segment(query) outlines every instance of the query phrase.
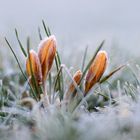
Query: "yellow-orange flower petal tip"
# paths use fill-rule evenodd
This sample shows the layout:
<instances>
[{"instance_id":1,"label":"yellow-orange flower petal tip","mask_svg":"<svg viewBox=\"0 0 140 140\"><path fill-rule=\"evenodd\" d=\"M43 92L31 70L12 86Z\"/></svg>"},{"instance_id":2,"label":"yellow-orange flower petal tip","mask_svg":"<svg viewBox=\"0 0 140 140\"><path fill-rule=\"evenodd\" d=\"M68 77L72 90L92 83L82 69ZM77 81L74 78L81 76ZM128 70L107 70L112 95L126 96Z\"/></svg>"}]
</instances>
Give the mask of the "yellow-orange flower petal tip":
<instances>
[{"instance_id":1,"label":"yellow-orange flower petal tip","mask_svg":"<svg viewBox=\"0 0 140 140\"><path fill-rule=\"evenodd\" d=\"M99 51L93 62L90 67L87 74L85 84L85 93L86 93L99 81L105 70L108 62L108 59L106 51Z\"/></svg>"},{"instance_id":2,"label":"yellow-orange flower petal tip","mask_svg":"<svg viewBox=\"0 0 140 140\"><path fill-rule=\"evenodd\" d=\"M79 69L75 74L74 73L73 80L77 83L75 84L79 85L80 79L81 81L82 73ZM68 91L66 95L66 99L68 99L71 93L73 93L75 89L75 86L73 82L72 82L69 87Z\"/></svg>"},{"instance_id":3,"label":"yellow-orange flower petal tip","mask_svg":"<svg viewBox=\"0 0 140 140\"><path fill-rule=\"evenodd\" d=\"M46 38L42 40L40 44L39 45L38 55L41 65L42 70L43 82L46 78L46 77L52 66L54 58L55 58L56 50L56 39L54 35L51 36Z\"/></svg>"},{"instance_id":4,"label":"yellow-orange flower petal tip","mask_svg":"<svg viewBox=\"0 0 140 140\"><path fill-rule=\"evenodd\" d=\"M38 85L42 83L42 78L41 67L39 59L37 54L34 50L30 50L29 55L26 61L26 71L28 76L32 78L31 75L32 77L32 73L34 75L35 79L36 80Z\"/></svg>"}]
</instances>

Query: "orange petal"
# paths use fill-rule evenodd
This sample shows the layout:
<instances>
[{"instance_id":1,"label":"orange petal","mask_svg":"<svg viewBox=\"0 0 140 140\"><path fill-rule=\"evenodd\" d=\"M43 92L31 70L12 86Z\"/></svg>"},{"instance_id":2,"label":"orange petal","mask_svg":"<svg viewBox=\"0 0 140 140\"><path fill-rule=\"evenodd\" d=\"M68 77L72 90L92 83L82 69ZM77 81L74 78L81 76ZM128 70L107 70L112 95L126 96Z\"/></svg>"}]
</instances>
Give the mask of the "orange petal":
<instances>
[{"instance_id":1,"label":"orange petal","mask_svg":"<svg viewBox=\"0 0 140 140\"><path fill-rule=\"evenodd\" d=\"M39 59L37 54L34 50L30 50L29 55L29 56L26 61L26 71L29 77L33 75L32 74L33 74L35 78L35 79L39 85L40 84L42 83L42 78L41 67ZM31 67L32 69L32 73L31 72ZM30 57L30 61L29 59Z\"/></svg>"},{"instance_id":2,"label":"orange petal","mask_svg":"<svg viewBox=\"0 0 140 140\"><path fill-rule=\"evenodd\" d=\"M73 79L76 83L78 86L79 84L82 76L82 72L79 70L74 74ZM68 91L66 95L66 99L67 99L71 96L69 95L74 92L75 88L75 86L73 82L72 82L69 87Z\"/></svg>"},{"instance_id":3,"label":"orange petal","mask_svg":"<svg viewBox=\"0 0 140 140\"><path fill-rule=\"evenodd\" d=\"M85 93L86 93L99 81L105 70L107 65L107 53L104 51L99 51L95 59L91 65L89 69L86 77L85 86Z\"/></svg>"},{"instance_id":4,"label":"orange petal","mask_svg":"<svg viewBox=\"0 0 140 140\"><path fill-rule=\"evenodd\" d=\"M56 49L56 40L54 35L53 35L49 37L44 39L44 41L43 39L39 45L39 47L38 56L41 64L42 72L43 80L45 80L47 75L51 68L53 63L54 57L55 59Z\"/></svg>"}]
</instances>

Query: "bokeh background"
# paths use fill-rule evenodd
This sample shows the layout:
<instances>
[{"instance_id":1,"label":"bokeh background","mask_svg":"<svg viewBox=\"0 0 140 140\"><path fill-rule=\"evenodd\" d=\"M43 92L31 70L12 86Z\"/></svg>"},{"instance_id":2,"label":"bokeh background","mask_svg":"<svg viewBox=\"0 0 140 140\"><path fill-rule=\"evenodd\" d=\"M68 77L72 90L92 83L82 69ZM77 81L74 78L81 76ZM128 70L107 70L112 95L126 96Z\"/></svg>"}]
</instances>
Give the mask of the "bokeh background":
<instances>
[{"instance_id":1,"label":"bokeh background","mask_svg":"<svg viewBox=\"0 0 140 140\"><path fill-rule=\"evenodd\" d=\"M132 55L139 56L140 48L140 0L68 0L8 0L0 0L0 40L2 40L4 36L8 37L12 43L16 40L14 34L14 28L16 27L20 33L20 37L24 42L27 36L31 36L33 43L37 45L39 41L37 29L41 24L43 18L56 36L60 46L66 46L65 55L70 51L66 51L69 48L74 49L73 53L78 50L85 47L87 45L92 49L96 48L96 47L104 38L106 41L106 48L116 51L117 49L119 53L128 54ZM112 55L116 54L112 52Z\"/></svg>"}]
</instances>

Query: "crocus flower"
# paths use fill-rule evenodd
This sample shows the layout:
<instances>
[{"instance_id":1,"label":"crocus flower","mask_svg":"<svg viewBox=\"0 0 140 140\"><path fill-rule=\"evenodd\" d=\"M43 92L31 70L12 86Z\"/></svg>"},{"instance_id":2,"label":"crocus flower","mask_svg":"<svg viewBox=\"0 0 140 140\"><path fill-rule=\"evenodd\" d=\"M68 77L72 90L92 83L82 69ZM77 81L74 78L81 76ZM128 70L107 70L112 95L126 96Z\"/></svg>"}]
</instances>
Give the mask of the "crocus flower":
<instances>
[{"instance_id":1,"label":"crocus flower","mask_svg":"<svg viewBox=\"0 0 140 140\"><path fill-rule=\"evenodd\" d=\"M30 50L29 55L26 61L26 71L28 75L29 78L30 76L31 80L30 80L33 85L32 80L34 80L32 76L33 75L38 85L42 84L42 78L41 67L39 59L37 54L34 50Z\"/></svg>"},{"instance_id":2,"label":"crocus flower","mask_svg":"<svg viewBox=\"0 0 140 140\"><path fill-rule=\"evenodd\" d=\"M98 81L99 83L99 81L103 74L106 68L107 64L107 53L104 51L99 51L96 57L90 67L87 74L85 84L85 95Z\"/></svg>"},{"instance_id":3,"label":"crocus flower","mask_svg":"<svg viewBox=\"0 0 140 140\"><path fill-rule=\"evenodd\" d=\"M79 70L74 74L73 79L76 83L78 86L79 84L82 76L82 72ZM68 89L68 93L67 91L65 99L68 99L71 95L71 93L73 93L75 89L75 86L73 82L72 82L69 87Z\"/></svg>"},{"instance_id":4,"label":"crocus flower","mask_svg":"<svg viewBox=\"0 0 140 140\"><path fill-rule=\"evenodd\" d=\"M41 65L42 73L43 81L45 81L48 73L50 70L52 66L54 58L55 58L56 50L56 40L54 35L53 35L49 37L48 37L41 41L41 43L39 45L38 55Z\"/></svg>"}]
</instances>

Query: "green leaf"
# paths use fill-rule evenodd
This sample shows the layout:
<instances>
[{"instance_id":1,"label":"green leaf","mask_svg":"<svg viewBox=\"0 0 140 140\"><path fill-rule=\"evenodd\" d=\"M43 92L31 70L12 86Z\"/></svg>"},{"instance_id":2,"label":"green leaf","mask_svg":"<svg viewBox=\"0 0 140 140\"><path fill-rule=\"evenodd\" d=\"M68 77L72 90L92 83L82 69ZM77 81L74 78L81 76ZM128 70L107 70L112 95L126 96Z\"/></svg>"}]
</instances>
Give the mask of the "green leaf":
<instances>
[{"instance_id":1,"label":"green leaf","mask_svg":"<svg viewBox=\"0 0 140 140\"><path fill-rule=\"evenodd\" d=\"M5 40L8 46L13 54L15 58L19 68L25 80L28 81L28 80L23 70L17 57L15 52L14 51L12 47L8 41L6 37L5 36ZM28 83L31 89L32 93L33 95L34 93L34 91L31 86L29 82Z\"/></svg>"},{"instance_id":2,"label":"green leaf","mask_svg":"<svg viewBox=\"0 0 140 140\"><path fill-rule=\"evenodd\" d=\"M23 70L17 57L16 54L10 44L6 37L5 36L5 40L10 49L14 56L16 60L20 70L22 74L25 79L26 81L27 79L26 75L25 75Z\"/></svg>"},{"instance_id":3,"label":"green leaf","mask_svg":"<svg viewBox=\"0 0 140 140\"><path fill-rule=\"evenodd\" d=\"M42 40L42 35L41 34L40 27L38 27L38 29L39 39Z\"/></svg>"},{"instance_id":4,"label":"green leaf","mask_svg":"<svg viewBox=\"0 0 140 140\"><path fill-rule=\"evenodd\" d=\"M106 81L107 80L118 71L125 67L125 65L123 65L119 67L114 70L107 75L99 81L100 84Z\"/></svg>"},{"instance_id":5,"label":"green leaf","mask_svg":"<svg viewBox=\"0 0 140 140\"><path fill-rule=\"evenodd\" d=\"M48 38L50 35L50 29L48 32L48 28L47 28L45 23L43 19L42 22L45 32Z\"/></svg>"},{"instance_id":6,"label":"green leaf","mask_svg":"<svg viewBox=\"0 0 140 140\"><path fill-rule=\"evenodd\" d=\"M25 57L27 57L27 54L19 38L18 33L16 28L15 31L15 32L17 40L22 51Z\"/></svg>"}]
</instances>

